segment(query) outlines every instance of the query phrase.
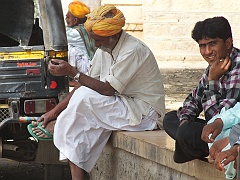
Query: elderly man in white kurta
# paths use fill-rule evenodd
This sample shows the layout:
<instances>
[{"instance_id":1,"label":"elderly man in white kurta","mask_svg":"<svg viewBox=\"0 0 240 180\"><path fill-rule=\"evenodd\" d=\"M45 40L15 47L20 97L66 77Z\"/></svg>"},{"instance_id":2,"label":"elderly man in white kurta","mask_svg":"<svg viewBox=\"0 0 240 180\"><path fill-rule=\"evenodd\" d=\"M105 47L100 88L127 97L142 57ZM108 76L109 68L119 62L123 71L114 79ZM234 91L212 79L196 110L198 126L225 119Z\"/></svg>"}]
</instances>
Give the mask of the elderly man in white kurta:
<instances>
[{"instance_id":1,"label":"elderly man in white kurta","mask_svg":"<svg viewBox=\"0 0 240 180\"><path fill-rule=\"evenodd\" d=\"M53 59L54 64L49 63L49 71L54 75L68 75L73 78L82 85L71 93L65 100L60 103L52 110L41 117L40 121L43 121L43 127L49 130L50 122L58 115L54 128L54 143L60 152L60 161L68 160L70 166L73 179L79 179L83 178L83 170L90 172L94 166L109 138L112 132L117 130L138 131L153 130L157 125L161 126L165 111L163 82L161 76L155 57L151 51L143 42L128 34L121 29L125 23L125 19L122 13L115 6L104 5L93 11L88 18L85 26L91 36L95 41L97 47L99 47L93 59L93 63L88 76L69 67L65 61ZM33 131L43 138L47 136L39 132L37 126Z\"/></svg>"}]
</instances>

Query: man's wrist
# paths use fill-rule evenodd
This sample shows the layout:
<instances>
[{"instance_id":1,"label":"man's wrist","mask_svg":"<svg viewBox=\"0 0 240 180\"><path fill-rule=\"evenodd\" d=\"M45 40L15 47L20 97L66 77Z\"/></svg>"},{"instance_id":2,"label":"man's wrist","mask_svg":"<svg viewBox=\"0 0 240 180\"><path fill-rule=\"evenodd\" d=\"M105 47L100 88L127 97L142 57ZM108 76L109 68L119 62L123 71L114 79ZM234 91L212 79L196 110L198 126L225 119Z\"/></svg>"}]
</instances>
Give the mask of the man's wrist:
<instances>
[{"instance_id":1,"label":"man's wrist","mask_svg":"<svg viewBox=\"0 0 240 180\"><path fill-rule=\"evenodd\" d=\"M79 82L80 76L81 75L80 72L76 72L78 73L73 77L73 80Z\"/></svg>"},{"instance_id":2,"label":"man's wrist","mask_svg":"<svg viewBox=\"0 0 240 180\"><path fill-rule=\"evenodd\" d=\"M234 144L230 149L230 150L235 157L239 156L238 155L239 149L239 144Z\"/></svg>"},{"instance_id":3,"label":"man's wrist","mask_svg":"<svg viewBox=\"0 0 240 180\"><path fill-rule=\"evenodd\" d=\"M208 76L208 81L210 81L214 80L212 77Z\"/></svg>"},{"instance_id":4,"label":"man's wrist","mask_svg":"<svg viewBox=\"0 0 240 180\"><path fill-rule=\"evenodd\" d=\"M221 118L216 118L213 123L214 123L221 127L222 130L223 127L223 122Z\"/></svg>"},{"instance_id":5,"label":"man's wrist","mask_svg":"<svg viewBox=\"0 0 240 180\"><path fill-rule=\"evenodd\" d=\"M78 71L75 67L72 67L68 74L68 76L72 78L72 79L77 75Z\"/></svg>"}]
</instances>

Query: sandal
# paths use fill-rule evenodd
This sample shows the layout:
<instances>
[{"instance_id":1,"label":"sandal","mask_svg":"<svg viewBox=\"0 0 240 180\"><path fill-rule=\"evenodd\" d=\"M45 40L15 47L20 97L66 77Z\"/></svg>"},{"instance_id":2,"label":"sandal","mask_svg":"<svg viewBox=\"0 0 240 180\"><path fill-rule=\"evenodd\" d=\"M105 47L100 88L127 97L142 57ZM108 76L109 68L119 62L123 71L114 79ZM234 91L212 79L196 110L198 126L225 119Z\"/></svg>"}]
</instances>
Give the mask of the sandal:
<instances>
[{"instance_id":1,"label":"sandal","mask_svg":"<svg viewBox=\"0 0 240 180\"><path fill-rule=\"evenodd\" d=\"M53 139L53 135L45 129L42 127L43 122L41 122L37 125L39 126L34 126L31 124L28 125L27 128L30 134L35 138L39 140L48 141L54 140ZM39 137L34 133L33 134L32 128L33 128L36 127L40 130L44 132L48 137L49 138L45 138Z\"/></svg>"}]
</instances>

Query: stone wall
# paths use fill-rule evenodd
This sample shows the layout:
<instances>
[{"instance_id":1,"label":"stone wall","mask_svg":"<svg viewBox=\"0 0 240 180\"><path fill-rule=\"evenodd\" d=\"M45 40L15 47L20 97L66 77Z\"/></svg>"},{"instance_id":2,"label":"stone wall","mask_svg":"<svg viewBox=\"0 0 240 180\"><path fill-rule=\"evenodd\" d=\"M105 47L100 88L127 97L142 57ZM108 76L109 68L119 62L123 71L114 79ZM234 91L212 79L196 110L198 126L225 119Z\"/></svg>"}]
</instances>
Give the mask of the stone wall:
<instances>
[{"instance_id":1,"label":"stone wall","mask_svg":"<svg viewBox=\"0 0 240 180\"><path fill-rule=\"evenodd\" d=\"M239 22L240 16L240 12L238 9L240 6L240 1L232 0L200 0L196 1L188 0L128 0L81 0L93 8L101 4L112 4L117 6L124 14L126 18L126 24L124 28L127 32L137 37L145 42L151 49L155 55L158 61L176 61L185 62L204 61L199 52L198 45L191 37L191 32L196 22L209 17L220 16L226 17L229 21L232 27L233 36L234 40L234 44L236 47L240 47L240 34L238 30L240 26ZM72 0L62 0L65 13L67 5Z\"/></svg>"},{"instance_id":2,"label":"stone wall","mask_svg":"<svg viewBox=\"0 0 240 180\"><path fill-rule=\"evenodd\" d=\"M188 0L143 0L143 22L144 28L143 35L145 43L149 45L156 57L160 61L170 61L174 60L179 61L190 61L203 60L199 52L197 43L191 39L191 32L196 22L204 19L210 17L218 16L222 16L226 17L229 21L232 27L232 31L234 40L234 45L240 48L240 35L239 31L240 23L239 25L240 12L238 8L240 7L240 1L232 0L200 0L196 1Z\"/></svg>"}]
</instances>

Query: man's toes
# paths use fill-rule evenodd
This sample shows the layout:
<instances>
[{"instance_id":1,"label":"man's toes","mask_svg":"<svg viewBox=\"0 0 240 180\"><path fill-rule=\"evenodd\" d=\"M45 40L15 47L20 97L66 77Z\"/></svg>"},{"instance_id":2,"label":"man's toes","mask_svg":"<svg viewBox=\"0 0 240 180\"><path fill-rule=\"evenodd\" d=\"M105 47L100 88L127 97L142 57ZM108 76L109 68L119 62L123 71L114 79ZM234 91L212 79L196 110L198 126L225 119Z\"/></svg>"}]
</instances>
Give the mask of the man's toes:
<instances>
[{"instance_id":1,"label":"man's toes","mask_svg":"<svg viewBox=\"0 0 240 180\"><path fill-rule=\"evenodd\" d=\"M37 134L39 131L39 129L37 128L32 128L32 132L35 134Z\"/></svg>"},{"instance_id":2,"label":"man's toes","mask_svg":"<svg viewBox=\"0 0 240 180\"><path fill-rule=\"evenodd\" d=\"M44 138L48 138L48 135L44 134L46 133L40 132L36 134L38 137Z\"/></svg>"},{"instance_id":3,"label":"man's toes","mask_svg":"<svg viewBox=\"0 0 240 180\"><path fill-rule=\"evenodd\" d=\"M39 122L35 121L32 121L31 124L36 127L37 125L38 127Z\"/></svg>"},{"instance_id":4,"label":"man's toes","mask_svg":"<svg viewBox=\"0 0 240 180\"><path fill-rule=\"evenodd\" d=\"M44 132L37 128L35 128L32 132L38 136L38 137L45 138L49 138L49 136L44 133Z\"/></svg>"}]
</instances>

